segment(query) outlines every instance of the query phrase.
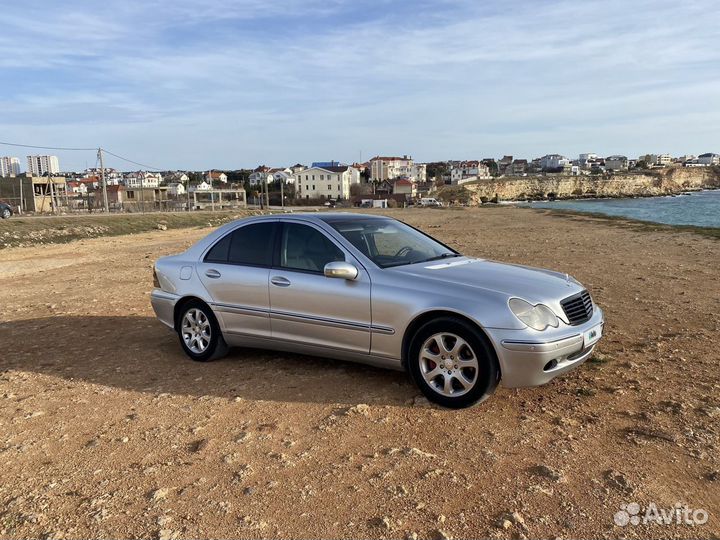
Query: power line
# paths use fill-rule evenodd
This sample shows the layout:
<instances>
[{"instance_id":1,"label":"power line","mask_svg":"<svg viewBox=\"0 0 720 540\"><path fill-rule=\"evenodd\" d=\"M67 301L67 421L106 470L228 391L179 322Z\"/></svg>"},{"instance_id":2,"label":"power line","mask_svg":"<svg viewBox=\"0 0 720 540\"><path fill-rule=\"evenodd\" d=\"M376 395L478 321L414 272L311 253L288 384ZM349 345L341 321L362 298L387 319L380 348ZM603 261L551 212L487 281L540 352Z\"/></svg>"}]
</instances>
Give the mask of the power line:
<instances>
[{"instance_id":1,"label":"power line","mask_svg":"<svg viewBox=\"0 0 720 540\"><path fill-rule=\"evenodd\" d=\"M29 148L51 150L74 151L96 151L98 148L84 148L62 147L56 147L42 146L30 145L15 143L6 142L0 141L0 145Z\"/></svg>"},{"instance_id":2,"label":"power line","mask_svg":"<svg viewBox=\"0 0 720 540\"><path fill-rule=\"evenodd\" d=\"M0 145L47 150L70 151L97 151L99 148L60 147L31 145L0 141ZM116 154L104 148L102 150L106 153L124 161L137 165L143 168L157 170L164 170L164 169L143 164Z\"/></svg>"},{"instance_id":3,"label":"power line","mask_svg":"<svg viewBox=\"0 0 720 540\"><path fill-rule=\"evenodd\" d=\"M161 170L165 170L160 168L151 166L134 161L116 154L102 147L102 151L117 158L125 161L139 166L146 169Z\"/></svg>"}]
</instances>

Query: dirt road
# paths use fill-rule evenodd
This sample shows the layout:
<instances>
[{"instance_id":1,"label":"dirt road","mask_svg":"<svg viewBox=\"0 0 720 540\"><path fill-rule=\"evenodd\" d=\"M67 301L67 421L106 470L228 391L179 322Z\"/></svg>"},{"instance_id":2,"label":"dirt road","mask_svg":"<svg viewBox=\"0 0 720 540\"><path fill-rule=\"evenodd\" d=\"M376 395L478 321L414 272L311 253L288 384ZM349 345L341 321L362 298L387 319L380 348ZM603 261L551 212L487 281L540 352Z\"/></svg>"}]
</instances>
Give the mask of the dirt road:
<instances>
[{"instance_id":1,"label":"dirt road","mask_svg":"<svg viewBox=\"0 0 720 540\"><path fill-rule=\"evenodd\" d=\"M720 328L719 241L689 233L647 231L589 218L560 217L514 208L454 210L407 210L390 212L467 254L567 271L584 283L607 314L606 334L595 360L542 388L499 391L482 405L461 412L430 407L403 374L334 361L264 351L236 350L224 360L200 365L185 359L174 335L154 319L149 303L153 259L182 250L210 229L170 230L36 247L4 249L0 270L0 536L16 538L141 537L423 538L464 537L710 537L720 535ZM678 502L710 513L705 525L615 525L613 517L622 505L634 502L666 509Z\"/></svg>"}]
</instances>

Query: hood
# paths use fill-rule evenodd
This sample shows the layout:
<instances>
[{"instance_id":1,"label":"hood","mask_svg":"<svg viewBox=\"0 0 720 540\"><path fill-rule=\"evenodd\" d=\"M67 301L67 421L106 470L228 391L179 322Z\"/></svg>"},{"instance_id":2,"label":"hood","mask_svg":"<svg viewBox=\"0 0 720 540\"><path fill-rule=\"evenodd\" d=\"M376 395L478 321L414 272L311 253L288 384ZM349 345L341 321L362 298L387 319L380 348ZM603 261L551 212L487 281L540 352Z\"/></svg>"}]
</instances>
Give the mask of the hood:
<instances>
[{"instance_id":1,"label":"hood","mask_svg":"<svg viewBox=\"0 0 720 540\"><path fill-rule=\"evenodd\" d=\"M559 301L585 289L578 282L568 275L548 270L467 257L457 257L448 259L395 267L390 270L412 277L427 279L443 283L494 291L510 297L518 297L534 304L543 303L552 309L561 319L566 320Z\"/></svg>"}]
</instances>

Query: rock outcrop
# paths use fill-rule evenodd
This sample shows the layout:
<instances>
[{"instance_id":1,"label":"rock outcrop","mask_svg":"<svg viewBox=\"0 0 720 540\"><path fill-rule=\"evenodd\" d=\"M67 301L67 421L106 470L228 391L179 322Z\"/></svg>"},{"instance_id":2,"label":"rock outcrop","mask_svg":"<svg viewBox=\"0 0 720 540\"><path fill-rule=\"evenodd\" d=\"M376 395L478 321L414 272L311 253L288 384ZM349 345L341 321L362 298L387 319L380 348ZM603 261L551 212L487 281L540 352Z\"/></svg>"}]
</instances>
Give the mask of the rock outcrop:
<instances>
[{"instance_id":1,"label":"rock outcrop","mask_svg":"<svg viewBox=\"0 0 720 540\"><path fill-rule=\"evenodd\" d=\"M564 199L602 197L635 197L668 195L688 191L712 188L720 188L720 172L716 167L688 168L674 167L658 172L614 174L610 176L567 176L563 175L516 177L502 177L464 185L472 194L473 201L477 203L498 200L541 200L551 198Z\"/></svg>"}]
</instances>

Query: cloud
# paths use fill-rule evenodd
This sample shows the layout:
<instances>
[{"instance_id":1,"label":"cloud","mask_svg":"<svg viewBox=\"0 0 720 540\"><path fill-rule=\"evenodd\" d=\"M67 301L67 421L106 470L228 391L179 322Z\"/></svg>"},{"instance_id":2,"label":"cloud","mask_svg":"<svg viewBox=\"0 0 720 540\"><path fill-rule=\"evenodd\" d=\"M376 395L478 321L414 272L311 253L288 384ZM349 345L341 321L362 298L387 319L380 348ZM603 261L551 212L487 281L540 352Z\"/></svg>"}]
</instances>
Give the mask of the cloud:
<instances>
[{"instance_id":1,"label":"cloud","mask_svg":"<svg viewBox=\"0 0 720 540\"><path fill-rule=\"evenodd\" d=\"M72 0L57 6L36 0L7 7L0 42L0 66L14 82L0 91L6 124L25 142L51 145L59 132L65 145L75 136L87 137L87 128L119 153L173 167L233 167L325 159L356 159L359 153L408 152L423 160L512 154L530 156L551 151L571 154L583 150L580 144L631 154L654 150L643 145L661 136L664 150L684 153L709 142L707 127L720 121L715 102L720 86L719 51L720 13L710 0L682 3L646 0L593 2L467 1L420 2L283 0L277 1L192 0L97 3ZM31 24L44 19L54 24Z\"/></svg>"}]
</instances>

